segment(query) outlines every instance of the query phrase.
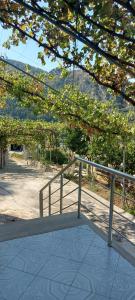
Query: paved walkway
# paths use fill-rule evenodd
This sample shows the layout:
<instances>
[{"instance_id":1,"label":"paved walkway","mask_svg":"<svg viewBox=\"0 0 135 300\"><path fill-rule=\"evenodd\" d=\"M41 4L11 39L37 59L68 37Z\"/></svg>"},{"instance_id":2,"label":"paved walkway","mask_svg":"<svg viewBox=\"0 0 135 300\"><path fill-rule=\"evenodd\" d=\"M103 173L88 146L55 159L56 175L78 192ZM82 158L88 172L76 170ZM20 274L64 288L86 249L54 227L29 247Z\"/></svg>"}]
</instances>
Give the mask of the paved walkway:
<instances>
[{"instance_id":1,"label":"paved walkway","mask_svg":"<svg viewBox=\"0 0 135 300\"><path fill-rule=\"evenodd\" d=\"M38 169L34 167L28 166L26 162L22 160L23 161L14 160L10 160L8 165L5 169L0 171L0 223L2 223L16 219L29 219L39 217L39 206L38 193L41 187L49 180L50 176L53 176L53 172L46 172L42 169Z\"/></svg>"},{"instance_id":2,"label":"paved walkway","mask_svg":"<svg viewBox=\"0 0 135 300\"><path fill-rule=\"evenodd\" d=\"M78 227L62 230L55 231L48 233L14 240L0 243L0 299L3 300L75 300L131 300L135 299L135 268L117 252L113 248L109 248L104 240L97 235L88 225L83 225Z\"/></svg>"}]
</instances>

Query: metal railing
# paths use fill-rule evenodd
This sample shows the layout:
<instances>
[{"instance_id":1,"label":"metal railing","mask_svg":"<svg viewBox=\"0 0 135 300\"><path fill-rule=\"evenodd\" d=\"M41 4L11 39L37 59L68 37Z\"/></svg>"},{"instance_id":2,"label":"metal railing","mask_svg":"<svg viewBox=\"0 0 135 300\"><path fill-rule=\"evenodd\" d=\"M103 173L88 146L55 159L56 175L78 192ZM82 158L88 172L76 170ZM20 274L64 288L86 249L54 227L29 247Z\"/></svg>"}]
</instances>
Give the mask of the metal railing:
<instances>
[{"instance_id":1,"label":"metal railing","mask_svg":"<svg viewBox=\"0 0 135 300\"><path fill-rule=\"evenodd\" d=\"M111 168L107 167L79 157L77 157L72 161L56 175L41 189L39 193L39 197L40 217L44 217L44 211L48 209L48 216L52 215L52 206L59 202L59 210L53 214L61 213L62 214L64 210L76 204L78 208L78 219L81 215L81 208L85 209L88 211L90 211L88 207L82 203L82 192L87 194L88 196L93 197L94 201L96 201L108 208L109 207L109 212L108 216L109 218L108 223L105 219L101 221L108 225L108 245L111 246L112 244L112 234L113 230L121 236L128 240L130 242L135 245L131 240L124 235L117 229L113 225L113 220L114 214L116 214L134 226L135 230L135 222L134 222L122 214L114 208L114 198L115 194L119 194L115 190L115 182L117 178L121 178L122 180L126 180L131 182L135 185L135 177L126 173L121 172ZM104 203L99 199L93 196L88 192L83 189L82 184L82 172L84 164L91 166L97 169L102 172L108 174L110 180L110 184L109 191L110 189L109 200L109 206ZM66 171L70 169L76 162L78 165L78 173L76 179L76 183L75 187L64 196L63 190L64 192L64 187L73 179L68 179L64 182L65 175ZM63 207L63 199L77 190L78 193L78 200L65 207ZM51 187L57 178L60 178L59 187L52 191ZM52 203L52 196L59 191L59 198ZM44 192L48 187L48 192L46 197L44 199ZM44 201L47 201L48 198L48 204L44 209ZM99 220L102 219L96 215Z\"/></svg>"}]
</instances>

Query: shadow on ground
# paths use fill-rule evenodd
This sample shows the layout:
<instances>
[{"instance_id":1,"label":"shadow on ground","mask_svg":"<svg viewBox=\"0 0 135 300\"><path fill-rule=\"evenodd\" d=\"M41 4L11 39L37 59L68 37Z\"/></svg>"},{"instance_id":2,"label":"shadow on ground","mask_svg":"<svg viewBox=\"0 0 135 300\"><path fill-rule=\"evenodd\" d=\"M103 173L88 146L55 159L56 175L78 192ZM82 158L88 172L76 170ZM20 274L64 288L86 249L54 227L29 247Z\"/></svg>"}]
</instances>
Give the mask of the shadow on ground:
<instances>
[{"instance_id":1,"label":"shadow on ground","mask_svg":"<svg viewBox=\"0 0 135 300\"><path fill-rule=\"evenodd\" d=\"M19 218L15 216L3 214L0 214L0 225L9 223L19 221L25 221L25 219Z\"/></svg>"},{"instance_id":2,"label":"shadow on ground","mask_svg":"<svg viewBox=\"0 0 135 300\"><path fill-rule=\"evenodd\" d=\"M134 221L133 224L130 220L126 219L115 212L114 211L113 220L113 227L114 237L116 237L116 239L120 241L124 239L124 237L135 243L135 225ZM109 219L109 212L101 210L100 209L98 214L96 214L95 205L92 204L94 203L89 202L89 205L88 203L84 201L84 203L82 200L82 204L86 205L83 207L81 211L95 224L100 224L100 228L105 228L108 233Z\"/></svg>"},{"instance_id":3,"label":"shadow on ground","mask_svg":"<svg viewBox=\"0 0 135 300\"><path fill-rule=\"evenodd\" d=\"M11 197L13 193L12 186L12 184L8 182L2 182L4 181L0 182L0 197L2 197L6 196L7 198L7 196ZM0 200L1 202L1 198Z\"/></svg>"},{"instance_id":4,"label":"shadow on ground","mask_svg":"<svg viewBox=\"0 0 135 300\"><path fill-rule=\"evenodd\" d=\"M26 164L18 164L18 162L11 160L9 160L8 164L5 168L0 170L1 179L3 179L3 180L7 178L16 179L21 178L32 177L34 176L34 178L38 177L40 172L44 173L43 172L43 170L36 169L33 167L31 167Z\"/></svg>"}]
</instances>

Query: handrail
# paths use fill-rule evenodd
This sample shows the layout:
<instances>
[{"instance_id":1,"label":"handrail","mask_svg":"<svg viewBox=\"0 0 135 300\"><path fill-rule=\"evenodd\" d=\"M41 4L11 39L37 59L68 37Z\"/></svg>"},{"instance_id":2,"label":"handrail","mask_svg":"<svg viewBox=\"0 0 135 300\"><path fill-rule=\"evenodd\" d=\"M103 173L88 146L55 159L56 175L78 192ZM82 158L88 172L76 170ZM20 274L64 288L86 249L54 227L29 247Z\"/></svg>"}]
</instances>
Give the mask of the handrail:
<instances>
[{"instance_id":1,"label":"handrail","mask_svg":"<svg viewBox=\"0 0 135 300\"><path fill-rule=\"evenodd\" d=\"M77 159L76 157L75 159L70 162L65 168L63 168L58 172L60 173L57 173L45 186L44 185L42 189L40 189L40 194L45 188L46 190L46 187L50 185L55 179L61 175L73 164L74 164Z\"/></svg>"},{"instance_id":2,"label":"handrail","mask_svg":"<svg viewBox=\"0 0 135 300\"><path fill-rule=\"evenodd\" d=\"M107 172L113 175L117 175L123 178L124 176L124 178L128 178L130 180L135 181L135 176L130 175L126 173L120 172L122 171L115 170L115 169L104 166L97 163L95 163L91 161L85 159L79 158L81 157L76 157L77 161L78 159L79 161L95 167L102 170Z\"/></svg>"},{"instance_id":3,"label":"handrail","mask_svg":"<svg viewBox=\"0 0 135 300\"><path fill-rule=\"evenodd\" d=\"M90 194L83 189L82 186L82 177L83 163L94 167L102 171L103 171L107 172L110 177L110 186L109 205L106 205L100 201L100 200L93 197L95 200L108 207L109 208L109 212L108 214L109 218L107 222L104 219L104 221L108 226L108 245L111 246L112 244L112 237L113 239L112 231L113 229L117 232L118 231L120 235L122 235L119 231L119 230L114 229L113 226L113 215L116 214L120 215L122 217L127 221L134 225L134 223L126 217L117 212L114 207L114 197L115 193L117 193L115 190L115 181L117 177L120 177L135 182L135 176L130 175L114 169L102 165L82 158L78 156L75 156L75 158L63 168L44 186L42 188L39 193L39 203L40 217L43 217L44 213L43 213L45 209L48 209L48 213L50 217L53 213L51 210L52 206L57 202L59 202L59 209L55 214L59 213L62 214L63 210L73 205L74 204L78 203L78 218L80 218L81 211L81 207L83 207L82 200L81 202L82 196L82 192L84 192L88 195L90 196ZM63 175L65 171L77 161L79 162L78 167L78 178L77 187L71 191L70 191L64 195L63 190L63 188L65 184L63 181L64 176ZM76 190L78 190L78 198L77 202L73 203L72 205L70 204L69 206L63 207L63 198L65 198L70 194L74 192ZM55 180L55 179L59 177L60 177L60 187L54 191L52 193L51 191L51 185ZM59 199L52 203L52 201L51 197L55 192L60 191ZM47 191L48 195L45 199L43 191L49 186L49 190ZM48 197L48 206L44 208L43 205L44 200L47 199ZM125 237L129 242L131 242L126 236ZM101 217L97 216L100 221ZM85 208L89 211L87 207Z\"/></svg>"},{"instance_id":4,"label":"handrail","mask_svg":"<svg viewBox=\"0 0 135 300\"><path fill-rule=\"evenodd\" d=\"M66 167L61 169L59 173L58 173L44 186L43 187L40 191L41 192L58 177L64 173L68 168L78 160L79 161L95 167L99 169L107 172L113 175L116 175L123 178L123 177L133 181L135 181L135 176L130 175L126 173L124 173L120 171L116 170L112 168L107 167L97 163L87 160L77 156L75 156L74 160L71 161Z\"/></svg>"}]
</instances>

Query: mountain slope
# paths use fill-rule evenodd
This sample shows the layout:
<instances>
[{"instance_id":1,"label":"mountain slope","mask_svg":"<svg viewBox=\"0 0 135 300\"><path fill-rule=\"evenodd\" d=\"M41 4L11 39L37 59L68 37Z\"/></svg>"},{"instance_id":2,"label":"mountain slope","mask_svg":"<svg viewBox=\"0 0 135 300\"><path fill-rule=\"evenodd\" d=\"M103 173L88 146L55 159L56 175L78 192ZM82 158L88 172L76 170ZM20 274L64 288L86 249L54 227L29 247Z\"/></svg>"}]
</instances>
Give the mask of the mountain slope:
<instances>
[{"instance_id":1,"label":"mountain slope","mask_svg":"<svg viewBox=\"0 0 135 300\"><path fill-rule=\"evenodd\" d=\"M69 72L67 77L63 78L61 75L61 70L58 68L54 69L48 73L39 68L36 68L30 65L28 65L31 73L35 75L40 73L51 74L53 75L53 79L47 81L51 86L59 90L60 89L66 84L73 84L73 81L75 86L79 87L80 90L89 94L91 98L97 99L103 101L109 100L110 96L106 89L106 88L103 87L93 82L88 74L80 70L75 70L73 75L72 71ZM16 66L24 70L26 69L26 65L23 63L19 61L8 59L6 60L10 62ZM7 65L8 70L15 70L12 67Z\"/></svg>"},{"instance_id":2,"label":"mountain slope","mask_svg":"<svg viewBox=\"0 0 135 300\"><path fill-rule=\"evenodd\" d=\"M50 72L48 73L39 68L36 68L28 64L29 68L29 72L35 75L40 73L44 73L47 75L53 75L53 79L48 79L46 80L48 84L49 84L56 89L59 90L64 87L64 85L70 84L74 84L75 86L79 87L80 91L84 92L89 94L89 95L92 99L96 99L100 101L107 101L113 98L112 97L107 91L106 88L103 87L91 81L90 76L84 72L80 70L75 70L73 75L72 71L69 72L67 77L63 78L61 75L61 70L58 68L54 69ZM37 118L30 109L26 109L21 107L20 106L17 102L12 100L12 101L8 100L7 102L7 106L4 110L0 110L0 115L9 115L15 118L26 119L24 118L35 119ZM13 64L23 70L26 70L26 65L23 63L19 61L13 60L8 59L7 61L11 62ZM122 105L123 98L122 100L120 96L116 97L116 101L119 106L123 106ZM7 64L6 68L9 72L15 70L14 68L8 65ZM45 119L50 120L50 116L44 116L41 118Z\"/></svg>"}]
</instances>

